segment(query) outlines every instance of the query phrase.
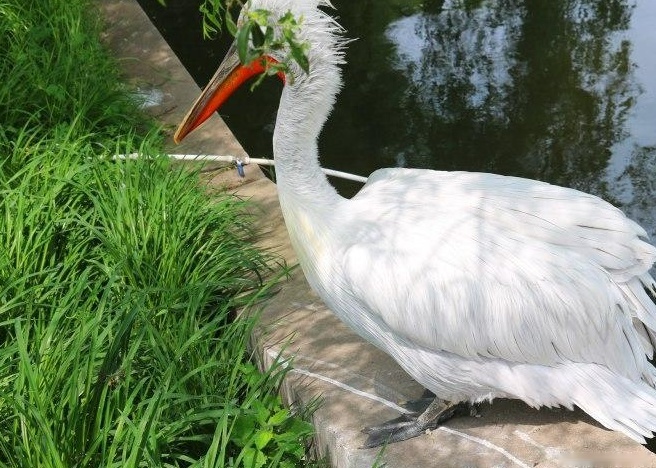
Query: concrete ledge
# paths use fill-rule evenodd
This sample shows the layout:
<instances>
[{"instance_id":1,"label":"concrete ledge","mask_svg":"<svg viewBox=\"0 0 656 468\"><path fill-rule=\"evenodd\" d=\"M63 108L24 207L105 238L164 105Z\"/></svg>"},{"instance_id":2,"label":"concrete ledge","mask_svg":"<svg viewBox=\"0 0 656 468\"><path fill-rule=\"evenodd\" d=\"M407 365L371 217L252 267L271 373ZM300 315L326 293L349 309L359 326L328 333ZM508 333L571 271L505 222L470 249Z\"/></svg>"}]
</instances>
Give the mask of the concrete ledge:
<instances>
[{"instance_id":1,"label":"concrete ledge","mask_svg":"<svg viewBox=\"0 0 656 468\"><path fill-rule=\"evenodd\" d=\"M377 461L392 467L492 467L623 466L656 467L656 455L622 435L605 430L580 411L552 410L534 410L517 401L497 401L492 405L484 405L477 417L454 419L445 426L416 439L388 446L380 456L377 449L359 449L364 440L361 430L364 426L383 422L399 415L397 408L403 401L419 397L424 390L406 375L391 359L355 335L336 319L310 290L298 269L279 293L265 305L262 322L254 337L257 352L265 364L269 364L282 352L287 357L295 356L293 368L284 384L284 395L288 402L306 403L319 396L323 403L315 414L317 432L316 451L320 456L327 455L334 467L370 467ZM99 0L98 4L107 19L106 41L124 66L125 79L152 100L149 110L171 129L179 122L199 91L191 78L134 0ZM237 178L235 171L218 171L213 178L213 184L229 187L241 195L254 199L262 216L262 222L269 234L264 244L277 251L293 264L296 257L291 249L278 204L275 185L263 177L257 166L248 166L246 179ZM171 152L245 155L244 151L220 118L216 117Z\"/></svg>"}]
</instances>

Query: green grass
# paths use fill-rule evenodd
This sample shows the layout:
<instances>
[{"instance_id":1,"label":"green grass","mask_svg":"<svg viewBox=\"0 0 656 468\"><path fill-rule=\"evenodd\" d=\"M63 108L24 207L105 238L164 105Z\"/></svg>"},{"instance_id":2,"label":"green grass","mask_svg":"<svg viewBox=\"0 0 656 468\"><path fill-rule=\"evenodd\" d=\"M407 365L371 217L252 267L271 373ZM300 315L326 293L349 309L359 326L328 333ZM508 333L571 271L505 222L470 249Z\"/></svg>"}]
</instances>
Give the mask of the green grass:
<instances>
[{"instance_id":1,"label":"green grass","mask_svg":"<svg viewBox=\"0 0 656 468\"><path fill-rule=\"evenodd\" d=\"M166 158L120 161L110 160L116 152L136 151L156 156L159 138L120 84L114 64L98 42L99 30L87 0L0 0L0 237L0 465L29 467L110 466L297 466L307 464L304 448L313 429L281 404L277 392L283 373L281 365L263 374L252 365L246 342L257 317L253 314L234 320L237 309L253 310L285 270L270 256L252 248L253 229L242 202L226 195L206 196L195 174L170 164Z\"/></svg>"},{"instance_id":2,"label":"green grass","mask_svg":"<svg viewBox=\"0 0 656 468\"><path fill-rule=\"evenodd\" d=\"M0 120L3 131L13 138L25 127L46 129L63 128L74 128L79 131L92 130L99 140L126 135L135 129L144 130L142 117L136 112L127 92L120 84L119 72L98 40L100 31L97 13L87 7L87 0L72 0L68 2L60 0L0 0L0 75L3 81L0 87ZM80 124L72 125L76 119L81 120Z\"/></svg>"}]
</instances>

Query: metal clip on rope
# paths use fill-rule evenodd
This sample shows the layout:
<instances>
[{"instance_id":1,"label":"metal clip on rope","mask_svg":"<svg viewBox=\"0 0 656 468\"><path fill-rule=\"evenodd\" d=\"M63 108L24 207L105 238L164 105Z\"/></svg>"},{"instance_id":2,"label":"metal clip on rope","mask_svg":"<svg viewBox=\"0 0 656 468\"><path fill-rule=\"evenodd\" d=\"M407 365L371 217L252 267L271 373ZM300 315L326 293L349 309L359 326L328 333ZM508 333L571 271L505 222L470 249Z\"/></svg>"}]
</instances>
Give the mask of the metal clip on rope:
<instances>
[{"instance_id":1,"label":"metal clip on rope","mask_svg":"<svg viewBox=\"0 0 656 468\"><path fill-rule=\"evenodd\" d=\"M236 158L235 161L235 163L238 175L242 178L244 178L245 177L244 164L242 160L238 158Z\"/></svg>"}]
</instances>

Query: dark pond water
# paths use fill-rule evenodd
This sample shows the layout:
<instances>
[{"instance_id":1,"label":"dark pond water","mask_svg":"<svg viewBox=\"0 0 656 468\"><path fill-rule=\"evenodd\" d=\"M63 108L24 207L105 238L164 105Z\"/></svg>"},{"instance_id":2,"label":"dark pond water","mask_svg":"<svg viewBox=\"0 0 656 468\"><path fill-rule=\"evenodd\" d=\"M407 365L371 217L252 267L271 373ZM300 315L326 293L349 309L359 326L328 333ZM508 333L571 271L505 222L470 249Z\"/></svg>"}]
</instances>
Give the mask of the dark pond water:
<instances>
[{"instance_id":1,"label":"dark pond water","mask_svg":"<svg viewBox=\"0 0 656 468\"><path fill-rule=\"evenodd\" d=\"M340 22L355 41L349 45L344 73L345 84L336 108L320 139L323 166L363 175L379 167L398 166L493 172L539 179L595 193L619 206L656 236L656 20L655 0L474 0L421 2L408 0L334 1ZM195 0L171 0L164 9L153 0L139 0L197 81L203 87L220 61L228 44L202 41ZM271 139L280 86L274 78L252 93L246 87L230 101L221 114L252 157L271 156ZM334 180L343 194L350 195L360 186Z\"/></svg>"}]
</instances>

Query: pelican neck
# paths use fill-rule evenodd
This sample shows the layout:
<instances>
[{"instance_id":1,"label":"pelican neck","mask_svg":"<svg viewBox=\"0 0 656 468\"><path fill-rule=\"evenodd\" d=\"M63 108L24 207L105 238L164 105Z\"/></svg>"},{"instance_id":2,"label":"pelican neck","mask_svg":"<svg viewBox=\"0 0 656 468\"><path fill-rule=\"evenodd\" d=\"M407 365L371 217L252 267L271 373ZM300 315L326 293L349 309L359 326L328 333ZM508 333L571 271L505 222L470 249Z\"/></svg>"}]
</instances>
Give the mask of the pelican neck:
<instances>
[{"instance_id":1,"label":"pelican neck","mask_svg":"<svg viewBox=\"0 0 656 468\"><path fill-rule=\"evenodd\" d=\"M273 151L276 164L276 177L281 195L288 194L304 200L304 204L331 206L343 199L327 179L320 166L318 152L318 136L333 107L334 101L340 85L339 71L335 65L292 80L283 88L273 138Z\"/></svg>"}]
</instances>

